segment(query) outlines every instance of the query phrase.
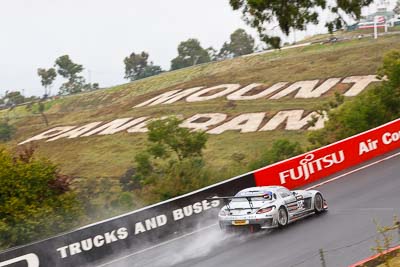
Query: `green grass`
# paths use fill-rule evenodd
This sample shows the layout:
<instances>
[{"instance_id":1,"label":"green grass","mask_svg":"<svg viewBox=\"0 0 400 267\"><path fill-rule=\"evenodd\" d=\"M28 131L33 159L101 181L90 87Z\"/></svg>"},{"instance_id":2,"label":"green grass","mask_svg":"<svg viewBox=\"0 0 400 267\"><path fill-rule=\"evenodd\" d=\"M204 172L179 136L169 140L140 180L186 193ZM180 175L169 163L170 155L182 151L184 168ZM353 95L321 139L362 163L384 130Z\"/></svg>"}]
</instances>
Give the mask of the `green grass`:
<instances>
[{"instance_id":1,"label":"green grass","mask_svg":"<svg viewBox=\"0 0 400 267\"><path fill-rule=\"evenodd\" d=\"M400 265L400 252L398 249L397 251L389 261L389 266L391 267L399 267ZM377 267L387 267L388 265L386 263L382 263L382 264L377 265Z\"/></svg>"},{"instance_id":2,"label":"green grass","mask_svg":"<svg viewBox=\"0 0 400 267\"><path fill-rule=\"evenodd\" d=\"M398 256L394 258L389 261L390 266L389 264L389 266L394 267L399 267L400 265L400 256ZM388 266L384 263L377 266L378 267L386 267Z\"/></svg>"},{"instance_id":3,"label":"green grass","mask_svg":"<svg viewBox=\"0 0 400 267\"><path fill-rule=\"evenodd\" d=\"M391 49L400 49L400 36L394 35L380 38L378 40L366 39L322 45L319 44L295 49L278 51L264 54L205 64L181 70L165 73L138 81L92 92L60 98L47 104L46 111L50 124L49 128L61 125L81 125L88 122L101 121L108 121L118 118L150 115L154 117L170 114L182 114L187 117L198 113L221 112L232 116L249 112L266 112L270 114L286 109L298 109L313 110L328 100L332 93L318 99L299 99L287 98L276 100L236 101L233 105L223 98L210 101L187 104L181 101L170 105L160 105L152 107L131 108L137 104L159 93L179 88L188 88L196 86L211 86L226 83L238 83L245 85L255 82L271 85L277 82L284 81L292 82L313 79L325 79L331 77L374 74L378 68L384 53ZM61 170L69 174L84 177L117 177L124 173L128 167L132 166L135 154L143 148L146 138L146 134L136 134L120 133L114 135L72 139L62 139L52 142L36 142L39 155L48 157L60 165ZM249 162L269 147L275 139L284 138L301 142L304 146L308 145L305 131L278 131L241 134L237 132L230 132L219 135L210 135L205 154L207 164L220 170L228 170L235 162L231 159L232 153L241 153L245 155L244 162ZM15 139L5 145L11 149L15 148L16 144L47 129L40 114L32 114L23 107L18 107L11 111L0 111L0 117L8 116L17 129Z\"/></svg>"}]
</instances>

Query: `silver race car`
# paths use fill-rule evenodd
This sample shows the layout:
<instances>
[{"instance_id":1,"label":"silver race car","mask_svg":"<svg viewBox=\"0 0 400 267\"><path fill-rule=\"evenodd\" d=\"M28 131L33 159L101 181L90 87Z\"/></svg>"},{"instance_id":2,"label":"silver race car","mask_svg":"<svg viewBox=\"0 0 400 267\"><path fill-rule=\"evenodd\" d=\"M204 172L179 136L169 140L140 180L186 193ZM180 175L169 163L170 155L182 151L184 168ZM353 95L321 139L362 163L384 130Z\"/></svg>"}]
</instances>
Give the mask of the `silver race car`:
<instances>
[{"instance_id":1,"label":"silver race car","mask_svg":"<svg viewBox=\"0 0 400 267\"><path fill-rule=\"evenodd\" d=\"M282 186L266 186L264 187L253 187L242 190L232 197L216 197L212 199L221 199L225 201L225 204L220 211L218 216L220 228L226 230L246 226L250 228L250 232L260 229L269 229L283 226L312 214L322 213L328 209L327 203L321 192L314 190L299 190L291 191Z\"/></svg>"}]
</instances>

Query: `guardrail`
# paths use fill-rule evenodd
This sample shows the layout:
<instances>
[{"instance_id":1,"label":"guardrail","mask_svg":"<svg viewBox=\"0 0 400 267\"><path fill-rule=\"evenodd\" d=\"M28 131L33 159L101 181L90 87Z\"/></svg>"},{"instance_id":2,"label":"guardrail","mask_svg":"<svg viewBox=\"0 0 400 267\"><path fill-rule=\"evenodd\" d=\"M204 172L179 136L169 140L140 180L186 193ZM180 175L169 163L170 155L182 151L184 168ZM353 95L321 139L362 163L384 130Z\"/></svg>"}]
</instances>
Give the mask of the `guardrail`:
<instances>
[{"instance_id":1,"label":"guardrail","mask_svg":"<svg viewBox=\"0 0 400 267\"><path fill-rule=\"evenodd\" d=\"M99 263L106 258L113 258L128 251L131 253L190 232L198 228L203 228L215 223L218 211L224 205L218 200L208 202L206 198L217 195L231 195L244 188L248 187L266 185L283 185L289 188L296 188L314 182L327 176L393 150L400 148L400 118L384 125L332 144L275 164L230 179L170 200L153 205L94 224L89 225L72 232L67 233L45 240L24 246L8 250L0 253L0 267L10 266L15 263L23 263L29 267L46 266L79 266L94 265Z\"/></svg>"}]
</instances>

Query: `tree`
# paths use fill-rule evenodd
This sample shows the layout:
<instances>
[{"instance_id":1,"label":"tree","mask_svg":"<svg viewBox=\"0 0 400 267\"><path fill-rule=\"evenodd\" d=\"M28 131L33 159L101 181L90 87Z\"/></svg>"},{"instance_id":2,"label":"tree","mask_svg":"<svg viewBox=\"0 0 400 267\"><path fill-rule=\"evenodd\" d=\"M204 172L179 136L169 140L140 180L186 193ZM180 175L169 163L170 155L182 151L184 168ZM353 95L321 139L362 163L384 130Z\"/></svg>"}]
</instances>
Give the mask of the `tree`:
<instances>
[{"instance_id":1,"label":"tree","mask_svg":"<svg viewBox=\"0 0 400 267\"><path fill-rule=\"evenodd\" d=\"M78 225L82 211L74 193L70 191L71 177L59 173L57 166L45 159L39 159L34 157L33 148L25 148L16 155L13 155L4 149L0 149L0 247L5 248L20 245L68 230Z\"/></svg>"},{"instance_id":2,"label":"tree","mask_svg":"<svg viewBox=\"0 0 400 267\"><path fill-rule=\"evenodd\" d=\"M59 94L62 95L74 94L79 93L84 91L83 88L85 84L85 81L83 77L79 77L72 81L70 80L65 83L62 84L60 88Z\"/></svg>"},{"instance_id":3,"label":"tree","mask_svg":"<svg viewBox=\"0 0 400 267\"><path fill-rule=\"evenodd\" d=\"M33 113L31 114L35 114L39 113L42 117L43 121L46 125L47 127L49 124L49 122L47 117L45 113L46 109L46 104L44 100L45 99L33 99L32 102L27 103L25 107L26 111Z\"/></svg>"},{"instance_id":4,"label":"tree","mask_svg":"<svg viewBox=\"0 0 400 267\"><path fill-rule=\"evenodd\" d=\"M143 51L139 54L131 53L129 57L124 58L125 70L125 79L129 79L131 81L137 80L155 75L156 75L162 72L161 66L157 66L153 64L153 62L148 63L149 54Z\"/></svg>"},{"instance_id":5,"label":"tree","mask_svg":"<svg viewBox=\"0 0 400 267\"><path fill-rule=\"evenodd\" d=\"M41 78L41 83L45 90L43 99L47 98L50 94L50 88L57 75L56 71L54 68L50 68L47 70L42 68L38 68L37 72L38 74ZM38 102L38 111L41 115L47 127L49 125L47 117L45 113L45 104L40 99ZM61 62L62 60L62 66L65 66L65 59L63 59L59 61Z\"/></svg>"},{"instance_id":6,"label":"tree","mask_svg":"<svg viewBox=\"0 0 400 267\"><path fill-rule=\"evenodd\" d=\"M141 75L137 78L140 79L156 75L162 73L163 71L161 67L153 64L153 62L150 62L150 64L144 68L143 73L142 71Z\"/></svg>"},{"instance_id":7,"label":"tree","mask_svg":"<svg viewBox=\"0 0 400 267\"><path fill-rule=\"evenodd\" d=\"M186 128L178 127L183 122L175 117L171 117L166 119L158 120L149 123L148 142L146 149L135 156L135 169L128 171L120 181L125 190L138 190L144 194L144 198L151 202L163 200L194 190L209 183L207 172L204 168L204 163L202 157L202 151L205 147L207 139L207 135L203 132L193 132Z\"/></svg>"},{"instance_id":8,"label":"tree","mask_svg":"<svg viewBox=\"0 0 400 267\"><path fill-rule=\"evenodd\" d=\"M277 24L284 35L289 35L291 30L305 30L308 24L318 24L321 18L331 17L331 20L327 21L325 25L330 32L337 29L341 29L346 23L345 19L343 15L345 14L357 20L361 18L361 12L362 8L368 6L374 0L355 1L349 0L333 1L329 2L325 0L295 0L291 1L271 0L230 0L230 4L234 10L242 10L244 21L258 31L262 40L274 48L280 47L280 37L270 35L267 31L266 25Z\"/></svg>"},{"instance_id":9,"label":"tree","mask_svg":"<svg viewBox=\"0 0 400 267\"><path fill-rule=\"evenodd\" d=\"M58 74L65 78L69 80L70 80L80 76L77 75L82 72L84 69L82 65L76 64L70 59L68 55L63 55L56 59L55 64L58 68L57 70Z\"/></svg>"},{"instance_id":10,"label":"tree","mask_svg":"<svg viewBox=\"0 0 400 267\"><path fill-rule=\"evenodd\" d=\"M400 15L400 1L397 1L396 5L393 10L394 13L398 15Z\"/></svg>"},{"instance_id":11,"label":"tree","mask_svg":"<svg viewBox=\"0 0 400 267\"><path fill-rule=\"evenodd\" d=\"M15 132L15 128L12 126L6 121L2 122L0 122L0 142L5 142L11 140Z\"/></svg>"},{"instance_id":12,"label":"tree","mask_svg":"<svg viewBox=\"0 0 400 267\"><path fill-rule=\"evenodd\" d=\"M60 95L67 94L72 94L82 92L85 85L85 79L81 76L77 75L84 70L83 66L75 63L70 59L68 55L64 55L56 59L55 64L57 68L57 73L66 79L67 79L67 82L63 83L60 89Z\"/></svg>"},{"instance_id":13,"label":"tree","mask_svg":"<svg viewBox=\"0 0 400 267\"><path fill-rule=\"evenodd\" d=\"M216 56L217 59L220 60L232 58L234 57L233 53L232 53L228 43L226 42L225 41L219 52Z\"/></svg>"},{"instance_id":14,"label":"tree","mask_svg":"<svg viewBox=\"0 0 400 267\"><path fill-rule=\"evenodd\" d=\"M152 121L148 126L149 131L148 134L148 140L150 143L148 151L155 157L162 158L169 155L171 151L175 154L176 158L180 161L186 158L201 156L207 140L207 136L204 132L196 131L198 132L193 132L186 128L179 127L182 121L174 117L170 117L170 118Z\"/></svg>"},{"instance_id":15,"label":"tree","mask_svg":"<svg viewBox=\"0 0 400 267\"><path fill-rule=\"evenodd\" d=\"M231 34L229 43L225 42L222 47L219 53L219 57L222 58L236 57L252 53L254 52L254 38L249 34L247 34L245 30L241 29L237 29L236 31Z\"/></svg>"},{"instance_id":16,"label":"tree","mask_svg":"<svg viewBox=\"0 0 400 267\"><path fill-rule=\"evenodd\" d=\"M44 105L43 101L39 101L38 104L38 111L41 115L47 127L49 125L47 117L45 113L44 112L46 108L45 107L45 103Z\"/></svg>"},{"instance_id":17,"label":"tree","mask_svg":"<svg viewBox=\"0 0 400 267\"><path fill-rule=\"evenodd\" d=\"M56 70L53 68L46 69L42 68L38 68L37 72L41 79L41 83L45 90L44 92L44 96L46 96L50 95L50 90L48 90L51 86L57 75Z\"/></svg>"},{"instance_id":18,"label":"tree","mask_svg":"<svg viewBox=\"0 0 400 267\"><path fill-rule=\"evenodd\" d=\"M4 98L7 105L11 105L12 106L24 103L25 101L25 97L20 93L22 92L16 91L11 91L13 92L8 92Z\"/></svg>"},{"instance_id":19,"label":"tree","mask_svg":"<svg viewBox=\"0 0 400 267\"><path fill-rule=\"evenodd\" d=\"M209 62L212 60L207 50L201 47L200 42L196 39L189 39L180 43L178 47L178 56L171 61L171 70L174 70L199 64Z\"/></svg>"},{"instance_id":20,"label":"tree","mask_svg":"<svg viewBox=\"0 0 400 267\"><path fill-rule=\"evenodd\" d=\"M215 61L220 59L218 53L218 51L212 47L207 48L206 50L210 57L211 61Z\"/></svg>"}]
</instances>

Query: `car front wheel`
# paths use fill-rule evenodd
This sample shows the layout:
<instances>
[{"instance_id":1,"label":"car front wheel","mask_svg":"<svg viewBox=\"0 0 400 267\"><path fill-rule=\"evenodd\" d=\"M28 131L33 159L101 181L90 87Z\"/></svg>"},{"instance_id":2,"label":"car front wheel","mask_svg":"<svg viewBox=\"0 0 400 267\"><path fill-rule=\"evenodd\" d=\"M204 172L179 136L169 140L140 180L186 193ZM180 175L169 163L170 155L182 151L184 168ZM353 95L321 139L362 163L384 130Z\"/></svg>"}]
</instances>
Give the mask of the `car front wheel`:
<instances>
[{"instance_id":1,"label":"car front wheel","mask_svg":"<svg viewBox=\"0 0 400 267\"><path fill-rule=\"evenodd\" d=\"M322 213L324 210L324 202L323 198L321 194L317 193L314 198L314 207L315 213Z\"/></svg>"},{"instance_id":2,"label":"car front wheel","mask_svg":"<svg viewBox=\"0 0 400 267\"><path fill-rule=\"evenodd\" d=\"M283 227L287 225L288 221L288 214L285 208L284 207L280 207L278 211L278 223L279 227Z\"/></svg>"}]
</instances>

